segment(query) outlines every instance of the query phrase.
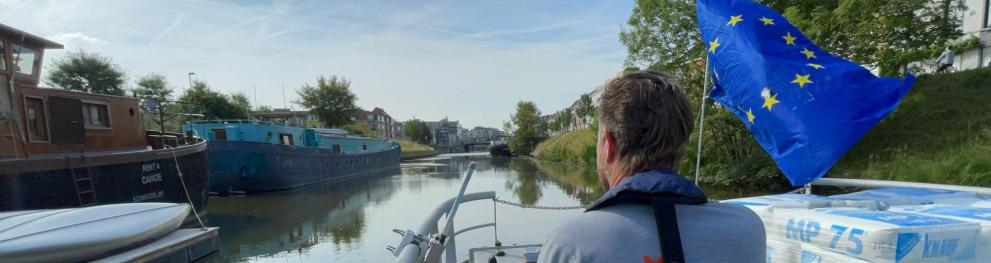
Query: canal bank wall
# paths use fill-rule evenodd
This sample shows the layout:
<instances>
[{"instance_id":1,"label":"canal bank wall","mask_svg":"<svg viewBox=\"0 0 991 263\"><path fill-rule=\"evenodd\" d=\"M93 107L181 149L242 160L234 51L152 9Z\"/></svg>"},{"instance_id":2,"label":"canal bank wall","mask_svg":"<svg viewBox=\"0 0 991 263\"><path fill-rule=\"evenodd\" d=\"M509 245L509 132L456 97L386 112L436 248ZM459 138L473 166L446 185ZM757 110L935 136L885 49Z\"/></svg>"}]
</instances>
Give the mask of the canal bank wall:
<instances>
[{"instance_id":1,"label":"canal bank wall","mask_svg":"<svg viewBox=\"0 0 991 263\"><path fill-rule=\"evenodd\" d=\"M402 152L401 155L401 161L403 161L421 158L431 157L435 156L439 154L437 151L420 151L416 152Z\"/></svg>"}]
</instances>

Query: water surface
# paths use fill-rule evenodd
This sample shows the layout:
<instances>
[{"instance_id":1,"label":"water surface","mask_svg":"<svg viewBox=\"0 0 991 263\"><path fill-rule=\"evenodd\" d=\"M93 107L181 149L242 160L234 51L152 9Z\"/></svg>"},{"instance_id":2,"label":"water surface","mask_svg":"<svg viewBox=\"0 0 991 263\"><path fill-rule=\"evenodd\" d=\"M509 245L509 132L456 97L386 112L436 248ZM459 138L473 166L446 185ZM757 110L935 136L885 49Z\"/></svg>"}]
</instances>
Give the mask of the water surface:
<instances>
[{"instance_id":1,"label":"water surface","mask_svg":"<svg viewBox=\"0 0 991 263\"><path fill-rule=\"evenodd\" d=\"M209 224L220 227L220 251L210 256L206 262L392 262L395 258L384 248L398 244L399 237L392 229L415 229L439 203L454 196L459 188L462 174L473 160L478 166L467 192L495 191L497 198L530 205L555 206L572 206L591 203L603 193L592 170L582 167L541 162L526 158L492 158L487 155L464 154L460 155L445 155L403 163L399 168L367 174L352 180L320 184L295 190L236 197L214 197L209 200ZM581 212L581 210L533 210L498 204L487 200L469 203L461 207L456 218L456 229L493 221L493 206L497 213L498 233L487 227L457 236L459 260L466 260L469 247L492 246L497 234L504 245L541 243L555 226ZM706 189L711 198L729 198L746 194Z\"/></svg>"}]
</instances>

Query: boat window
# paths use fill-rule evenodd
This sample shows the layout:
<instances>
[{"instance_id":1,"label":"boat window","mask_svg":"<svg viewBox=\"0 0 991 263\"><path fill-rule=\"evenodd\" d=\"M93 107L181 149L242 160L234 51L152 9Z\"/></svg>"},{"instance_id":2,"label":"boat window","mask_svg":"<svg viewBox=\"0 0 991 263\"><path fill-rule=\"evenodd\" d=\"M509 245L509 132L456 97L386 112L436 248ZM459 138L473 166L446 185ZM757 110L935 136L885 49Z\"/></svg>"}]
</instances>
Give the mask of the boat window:
<instances>
[{"instance_id":1,"label":"boat window","mask_svg":"<svg viewBox=\"0 0 991 263\"><path fill-rule=\"evenodd\" d=\"M336 153L341 153L341 149L340 145L336 144L332 145L333 152Z\"/></svg>"},{"instance_id":2,"label":"boat window","mask_svg":"<svg viewBox=\"0 0 991 263\"><path fill-rule=\"evenodd\" d=\"M227 134L225 129L212 129L213 137L214 140L227 140Z\"/></svg>"},{"instance_id":3,"label":"boat window","mask_svg":"<svg viewBox=\"0 0 991 263\"><path fill-rule=\"evenodd\" d=\"M37 51L32 49L15 44L13 44L12 47L13 62L18 73L32 75L34 71L34 67L35 63L38 58Z\"/></svg>"},{"instance_id":4,"label":"boat window","mask_svg":"<svg viewBox=\"0 0 991 263\"><path fill-rule=\"evenodd\" d=\"M280 133L280 144L289 145L294 145L293 140L293 136L290 134Z\"/></svg>"},{"instance_id":5,"label":"boat window","mask_svg":"<svg viewBox=\"0 0 991 263\"><path fill-rule=\"evenodd\" d=\"M87 103L83 103L82 105L84 121L85 128L110 128L109 114L107 105Z\"/></svg>"},{"instance_id":6,"label":"boat window","mask_svg":"<svg viewBox=\"0 0 991 263\"><path fill-rule=\"evenodd\" d=\"M362 147L363 150L367 150L367 145L365 144L363 144Z\"/></svg>"},{"instance_id":7,"label":"boat window","mask_svg":"<svg viewBox=\"0 0 991 263\"><path fill-rule=\"evenodd\" d=\"M27 97L25 103L27 124L29 138L33 141L48 141L48 133L46 113L43 99L39 98L35 98Z\"/></svg>"}]
</instances>

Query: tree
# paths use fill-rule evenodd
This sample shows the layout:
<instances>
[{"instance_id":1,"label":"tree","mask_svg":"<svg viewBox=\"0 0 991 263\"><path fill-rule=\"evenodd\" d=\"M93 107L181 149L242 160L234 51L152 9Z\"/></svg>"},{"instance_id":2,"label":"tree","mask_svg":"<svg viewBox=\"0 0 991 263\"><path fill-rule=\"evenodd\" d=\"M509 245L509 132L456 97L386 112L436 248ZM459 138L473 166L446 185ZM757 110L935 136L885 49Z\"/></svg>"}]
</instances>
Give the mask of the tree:
<instances>
[{"instance_id":1,"label":"tree","mask_svg":"<svg viewBox=\"0 0 991 263\"><path fill-rule=\"evenodd\" d=\"M161 103L164 103L170 100L173 90L168 84L164 76L160 74L153 73L139 78L136 84L137 87L133 90L135 97L146 99L151 98L155 99Z\"/></svg>"},{"instance_id":2,"label":"tree","mask_svg":"<svg viewBox=\"0 0 991 263\"><path fill-rule=\"evenodd\" d=\"M573 116L571 109L565 109L559 112L554 121L553 127L557 129L555 130L560 131L567 130L571 123Z\"/></svg>"},{"instance_id":3,"label":"tree","mask_svg":"<svg viewBox=\"0 0 991 263\"><path fill-rule=\"evenodd\" d=\"M535 103L528 101L520 101L517 105L516 112L511 116L512 124L516 128L508 143L511 151L515 154L522 155L529 155L544 132L546 128L543 123L540 117L541 114Z\"/></svg>"},{"instance_id":4,"label":"tree","mask_svg":"<svg viewBox=\"0 0 991 263\"><path fill-rule=\"evenodd\" d=\"M411 140L424 145L430 144L430 142L432 139L433 135L431 130L426 123L418 119L413 119L408 121L403 124L403 134Z\"/></svg>"},{"instance_id":5,"label":"tree","mask_svg":"<svg viewBox=\"0 0 991 263\"><path fill-rule=\"evenodd\" d=\"M322 76L317 79L317 85L313 86L306 84L297 92L300 97L298 103L308 108L328 127L342 127L351 122L351 117L359 110L355 103L357 97L350 89L350 81L342 77L332 75L328 78Z\"/></svg>"},{"instance_id":6,"label":"tree","mask_svg":"<svg viewBox=\"0 0 991 263\"><path fill-rule=\"evenodd\" d=\"M90 53L82 51L70 52L65 56L54 61L52 72L46 77L46 83L64 89L85 92L124 96L125 94L123 87L125 82L125 76L118 66L112 63L110 58L94 53Z\"/></svg>"},{"instance_id":7,"label":"tree","mask_svg":"<svg viewBox=\"0 0 991 263\"><path fill-rule=\"evenodd\" d=\"M956 14L967 9L958 0L916 0L870 1L853 0L823 1L764 0L767 4L783 14L806 35L827 51L866 66L879 69L883 75L898 75L898 68L909 62L935 57L951 41L959 38L962 34L960 27L962 20Z\"/></svg>"},{"instance_id":8,"label":"tree","mask_svg":"<svg viewBox=\"0 0 991 263\"><path fill-rule=\"evenodd\" d=\"M242 92L238 92L230 94L230 102L235 106L244 112L244 118L247 119L251 118L251 105L247 95Z\"/></svg>"},{"instance_id":9,"label":"tree","mask_svg":"<svg viewBox=\"0 0 991 263\"><path fill-rule=\"evenodd\" d=\"M351 123L344 125L343 129L349 132L349 133L365 137L377 137L377 133L369 127L368 123L362 122L354 122L356 123Z\"/></svg>"},{"instance_id":10,"label":"tree","mask_svg":"<svg viewBox=\"0 0 991 263\"><path fill-rule=\"evenodd\" d=\"M193 82L192 87L184 92L180 99L183 103L183 110L186 112L199 112L209 119L245 119L250 117L242 106L233 102L235 96L231 96L214 91L210 89L207 83L198 80Z\"/></svg>"}]
</instances>

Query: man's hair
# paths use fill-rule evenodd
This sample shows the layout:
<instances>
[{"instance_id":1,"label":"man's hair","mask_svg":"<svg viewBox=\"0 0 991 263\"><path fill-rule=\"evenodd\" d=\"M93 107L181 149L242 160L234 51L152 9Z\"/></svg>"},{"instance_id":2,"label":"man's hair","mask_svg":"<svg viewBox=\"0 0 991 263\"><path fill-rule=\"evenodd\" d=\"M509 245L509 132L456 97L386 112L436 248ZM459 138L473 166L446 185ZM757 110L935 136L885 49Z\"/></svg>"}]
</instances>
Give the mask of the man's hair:
<instances>
[{"instance_id":1,"label":"man's hair","mask_svg":"<svg viewBox=\"0 0 991 263\"><path fill-rule=\"evenodd\" d=\"M630 73L609 82L600 98L600 104L597 111L600 124L615 138L616 152L620 167L626 176L639 172L656 168L664 168L677 169L683 155L685 146L693 129L692 111L690 103L679 86L667 74L648 70Z\"/></svg>"}]
</instances>

